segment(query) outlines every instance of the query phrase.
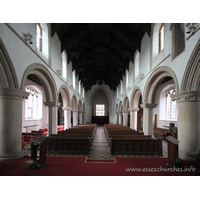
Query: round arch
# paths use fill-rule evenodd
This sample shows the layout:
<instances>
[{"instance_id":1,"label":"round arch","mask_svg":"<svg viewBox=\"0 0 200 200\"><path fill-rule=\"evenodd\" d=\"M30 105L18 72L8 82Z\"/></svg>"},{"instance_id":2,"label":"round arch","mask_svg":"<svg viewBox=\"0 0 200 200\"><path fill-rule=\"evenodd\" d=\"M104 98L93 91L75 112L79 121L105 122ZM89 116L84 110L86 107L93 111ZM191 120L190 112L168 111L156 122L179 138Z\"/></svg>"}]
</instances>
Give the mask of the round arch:
<instances>
[{"instance_id":1,"label":"round arch","mask_svg":"<svg viewBox=\"0 0 200 200\"><path fill-rule=\"evenodd\" d=\"M131 94L130 101L130 107L133 108L137 108L138 107L138 103L139 101L140 95L142 95L141 89L137 86L133 89L133 90Z\"/></svg>"},{"instance_id":2,"label":"round arch","mask_svg":"<svg viewBox=\"0 0 200 200\"><path fill-rule=\"evenodd\" d=\"M70 99L70 94L68 88L67 89L66 85L61 85L60 90L59 88L59 92L60 92L63 99L63 107L70 107L70 103L72 103L70 101L71 97Z\"/></svg>"},{"instance_id":3,"label":"round arch","mask_svg":"<svg viewBox=\"0 0 200 200\"><path fill-rule=\"evenodd\" d=\"M128 110L129 106L130 108L129 99L127 95L124 97L123 104L123 110Z\"/></svg>"},{"instance_id":4,"label":"round arch","mask_svg":"<svg viewBox=\"0 0 200 200\"><path fill-rule=\"evenodd\" d=\"M30 74L35 74L40 80L44 89L46 97L46 101L49 102L57 102L58 98L57 90L55 82L51 74L47 69L47 68L40 64L36 63L34 63L28 67L24 73L21 84L21 88L24 92L25 90L25 85L27 77Z\"/></svg>"},{"instance_id":5,"label":"round arch","mask_svg":"<svg viewBox=\"0 0 200 200\"><path fill-rule=\"evenodd\" d=\"M196 91L200 90L200 56L199 52L200 46L200 39L199 39L191 55L186 67L183 77L182 81L181 86L180 92L189 91Z\"/></svg>"},{"instance_id":6,"label":"round arch","mask_svg":"<svg viewBox=\"0 0 200 200\"><path fill-rule=\"evenodd\" d=\"M159 86L163 79L167 76L171 77L174 81L176 92L177 93L179 92L179 88L177 78L174 72L171 68L164 66L163 66L154 70L150 76L149 77L144 88L143 95L143 103L154 103L155 101L155 93L156 93Z\"/></svg>"},{"instance_id":7,"label":"round arch","mask_svg":"<svg viewBox=\"0 0 200 200\"><path fill-rule=\"evenodd\" d=\"M73 95L72 97L71 104L72 110L78 110L78 106L77 99L76 95Z\"/></svg>"},{"instance_id":8,"label":"round arch","mask_svg":"<svg viewBox=\"0 0 200 200\"><path fill-rule=\"evenodd\" d=\"M82 110L85 114L85 103L83 103L83 108Z\"/></svg>"},{"instance_id":9,"label":"round arch","mask_svg":"<svg viewBox=\"0 0 200 200\"><path fill-rule=\"evenodd\" d=\"M15 69L14 68L13 64L6 48L3 43L2 39L0 37L0 88L8 88L19 89L19 85Z\"/></svg>"},{"instance_id":10,"label":"round arch","mask_svg":"<svg viewBox=\"0 0 200 200\"><path fill-rule=\"evenodd\" d=\"M82 104L81 100L79 100L78 107L79 111L82 111Z\"/></svg>"}]
</instances>

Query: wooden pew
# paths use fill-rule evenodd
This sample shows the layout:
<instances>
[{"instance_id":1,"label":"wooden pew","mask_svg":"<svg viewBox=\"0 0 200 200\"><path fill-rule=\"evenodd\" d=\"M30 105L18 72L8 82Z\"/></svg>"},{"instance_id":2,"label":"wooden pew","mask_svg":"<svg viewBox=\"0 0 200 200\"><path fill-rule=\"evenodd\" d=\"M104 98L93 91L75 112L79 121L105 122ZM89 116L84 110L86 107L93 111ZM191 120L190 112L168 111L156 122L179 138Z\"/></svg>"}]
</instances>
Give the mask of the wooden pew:
<instances>
[{"instance_id":1,"label":"wooden pew","mask_svg":"<svg viewBox=\"0 0 200 200\"><path fill-rule=\"evenodd\" d=\"M122 126L123 125L104 125L104 129L108 139L110 148L111 154L130 154L135 155L133 154L146 155L162 155L162 140L158 139L151 138L151 135L144 135L144 132L143 132L132 130L130 128Z\"/></svg>"},{"instance_id":2,"label":"wooden pew","mask_svg":"<svg viewBox=\"0 0 200 200\"><path fill-rule=\"evenodd\" d=\"M70 153L89 153L90 147L92 144L93 139L96 132L96 125L78 125L72 128L60 131L58 131L58 134L52 134L49 138L48 142L47 143L47 150L62 151Z\"/></svg>"},{"instance_id":3,"label":"wooden pew","mask_svg":"<svg viewBox=\"0 0 200 200\"><path fill-rule=\"evenodd\" d=\"M90 142L90 138L88 137L63 137L57 136L59 137L49 137L49 139L47 142L47 150L62 151L70 153L89 153L91 144Z\"/></svg>"},{"instance_id":4,"label":"wooden pew","mask_svg":"<svg viewBox=\"0 0 200 200\"><path fill-rule=\"evenodd\" d=\"M155 155L162 156L162 140L158 139L146 138L130 138L132 139L124 138L112 138L110 142L110 148L111 154L119 154L144 155Z\"/></svg>"}]
</instances>

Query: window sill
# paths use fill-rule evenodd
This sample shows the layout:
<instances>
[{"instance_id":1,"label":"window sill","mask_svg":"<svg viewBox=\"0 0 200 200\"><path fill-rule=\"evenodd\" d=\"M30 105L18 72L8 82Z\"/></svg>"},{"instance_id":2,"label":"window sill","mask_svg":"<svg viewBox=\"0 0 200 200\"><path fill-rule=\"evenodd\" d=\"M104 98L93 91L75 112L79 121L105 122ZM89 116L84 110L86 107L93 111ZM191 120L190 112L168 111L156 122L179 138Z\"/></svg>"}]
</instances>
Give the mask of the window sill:
<instances>
[{"instance_id":1,"label":"window sill","mask_svg":"<svg viewBox=\"0 0 200 200\"><path fill-rule=\"evenodd\" d=\"M179 120L175 119L162 119L158 121L172 121L177 122Z\"/></svg>"},{"instance_id":2,"label":"window sill","mask_svg":"<svg viewBox=\"0 0 200 200\"><path fill-rule=\"evenodd\" d=\"M25 121L42 121L42 117L41 119L25 119Z\"/></svg>"}]
</instances>

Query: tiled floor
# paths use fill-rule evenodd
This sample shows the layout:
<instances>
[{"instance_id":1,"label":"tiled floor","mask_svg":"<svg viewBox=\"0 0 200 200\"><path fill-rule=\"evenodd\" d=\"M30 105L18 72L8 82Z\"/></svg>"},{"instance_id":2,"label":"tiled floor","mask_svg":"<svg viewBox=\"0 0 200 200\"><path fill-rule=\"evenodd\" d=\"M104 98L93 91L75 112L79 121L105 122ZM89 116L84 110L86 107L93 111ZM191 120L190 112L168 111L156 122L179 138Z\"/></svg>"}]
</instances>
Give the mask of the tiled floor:
<instances>
[{"instance_id":1,"label":"tiled floor","mask_svg":"<svg viewBox=\"0 0 200 200\"><path fill-rule=\"evenodd\" d=\"M89 153L88 159L96 159L100 160L109 159L107 160L113 159L113 157L110 153L110 148L108 146L108 141L104 132L104 128L103 126L99 126L97 129L96 134L94 138L92 146L90 150L90 155Z\"/></svg>"}]
</instances>

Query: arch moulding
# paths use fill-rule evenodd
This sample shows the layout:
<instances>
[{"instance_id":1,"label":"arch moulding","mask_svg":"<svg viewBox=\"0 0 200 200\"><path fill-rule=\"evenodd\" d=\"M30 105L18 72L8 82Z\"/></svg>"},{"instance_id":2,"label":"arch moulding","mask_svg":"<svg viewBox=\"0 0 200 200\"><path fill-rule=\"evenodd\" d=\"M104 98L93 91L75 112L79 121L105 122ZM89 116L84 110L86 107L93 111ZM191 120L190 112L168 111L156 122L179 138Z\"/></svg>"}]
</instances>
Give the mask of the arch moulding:
<instances>
[{"instance_id":1,"label":"arch moulding","mask_svg":"<svg viewBox=\"0 0 200 200\"><path fill-rule=\"evenodd\" d=\"M177 78L174 72L171 68L164 66L163 66L154 70L149 77L144 88L143 95L143 103L153 103L154 99L155 93L157 90L159 86L160 81L165 77L168 76L173 78L176 90L176 94L177 93L179 92L179 88Z\"/></svg>"}]
</instances>

